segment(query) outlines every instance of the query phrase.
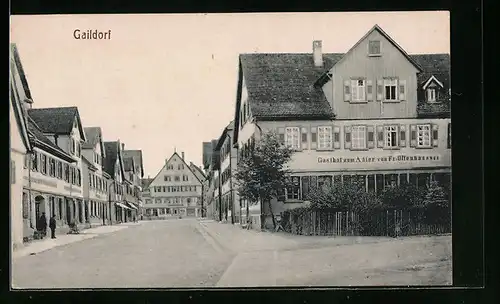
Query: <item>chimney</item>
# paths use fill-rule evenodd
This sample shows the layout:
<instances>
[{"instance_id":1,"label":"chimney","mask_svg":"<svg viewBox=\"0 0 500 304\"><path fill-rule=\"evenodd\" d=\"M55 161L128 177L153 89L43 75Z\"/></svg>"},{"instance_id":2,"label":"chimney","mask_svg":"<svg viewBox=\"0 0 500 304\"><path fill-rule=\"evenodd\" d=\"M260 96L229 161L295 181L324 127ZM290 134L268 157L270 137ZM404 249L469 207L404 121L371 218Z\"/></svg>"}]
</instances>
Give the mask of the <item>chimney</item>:
<instances>
[{"instance_id":1,"label":"chimney","mask_svg":"<svg viewBox=\"0 0 500 304\"><path fill-rule=\"evenodd\" d=\"M124 148L124 143L122 143L121 146L122 147L122 151L126 150Z\"/></svg>"},{"instance_id":2,"label":"chimney","mask_svg":"<svg viewBox=\"0 0 500 304\"><path fill-rule=\"evenodd\" d=\"M315 67L322 67L323 65L322 43L322 41L320 40L316 40L314 41L313 42L313 55L314 63Z\"/></svg>"},{"instance_id":3,"label":"chimney","mask_svg":"<svg viewBox=\"0 0 500 304\"><path fill-rule=\"evenodd\" d=\"M184 161L184 156L185 156L184 152L181 152L181 156Z\"/></svg>"}]
</instances>

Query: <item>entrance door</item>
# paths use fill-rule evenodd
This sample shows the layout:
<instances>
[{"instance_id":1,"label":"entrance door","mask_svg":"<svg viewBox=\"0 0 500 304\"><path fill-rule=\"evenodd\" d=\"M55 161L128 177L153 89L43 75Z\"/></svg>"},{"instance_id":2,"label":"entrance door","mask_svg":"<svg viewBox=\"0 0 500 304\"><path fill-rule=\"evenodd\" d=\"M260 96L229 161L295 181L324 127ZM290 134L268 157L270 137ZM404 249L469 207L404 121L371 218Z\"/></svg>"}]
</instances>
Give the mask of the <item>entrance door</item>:
<instances>
[{"instance_id":1,"label":"entrance door","mask_svg":"<svg viewBox=\"0 0 500 304\"><path fill-rule=\"evenodd\" d=\"M66 220L67 224L71 223L72 219L72 212L71 208L73 207L70 200L66 199Z\"/></svg>"},{"instance_id":2,"label":"entrance door","mask_svg":"<svg viewBox=\"0 0 500 304\"><path fill-rule=\"evenodd\" d=\"M41 214L40 207L41 204L40 201L36 201L35 204L35 219L36 227L37 231L40 226L40 218Z\"/></svg>"}]
</instances>

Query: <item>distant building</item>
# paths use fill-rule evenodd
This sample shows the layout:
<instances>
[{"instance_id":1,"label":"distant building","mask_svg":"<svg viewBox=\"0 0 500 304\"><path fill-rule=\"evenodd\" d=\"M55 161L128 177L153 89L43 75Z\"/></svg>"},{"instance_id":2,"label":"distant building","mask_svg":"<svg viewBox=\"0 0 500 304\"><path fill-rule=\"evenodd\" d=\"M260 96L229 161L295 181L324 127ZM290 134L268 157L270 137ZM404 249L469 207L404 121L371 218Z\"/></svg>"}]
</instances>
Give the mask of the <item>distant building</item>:
<instances>
[{"instance_id":1,"label":"distant building","mask_svg":"<svg viewBox=\"0 0 500 304\"><path fill-rule=\"evenodd\" d=\"M346 54L322 54L322 41L313 41L313 54L242 54L239 58L238 96L236 101L234 138L232 143L238 146L242 154L247 153L260 138L263 132L274 131L279 134L282 142L297 151L287 165L292 172L290 177L292 184L273 200L273 210L275 214L301 206L311 187L356 179L365 185L367 191L380 192L387 186L408 183L423 187L434 179L450 190L451 158L450 85L449 80L450 59L448 54L409 55L376 24ZM253 227L260 228L260 213L266 214L266 227L271 223L266 205L262 211L259 203L251 208Z\"/></svg>"},{"instance_id":2,"label":"distant building","mask_svg":"<svg viewBox=\"0 0 500 304\"><path fill-rule=\"evenodd\" d=\"M125 187L129 182L127 181L123 161L121 145L120 141L113 141L111 142L104 142L106 156L104 160L104 169L112 178L108 180L111 184L108 184L109 194L109 199L111 203L111 211L113 222L127 222L131 220L133 208L126 203L125 198Z\"/></svg>"},{"instance_id":3,"label":"distant building","mask_svg":"<svg viewBox=\"0 0 500 304\"><path fill-rule=\"evenodd\" d=\"M188 165L184 159L184 153L179 154L176 151L170 158L165 160L164 165L150 183L148 187L150 198L144 200L144 205L145 215L150 216L157 216L161 217L176 216L198 217L200 213L202 190L202 180L198 177L199 173L192 166Z\"/></svg>"},{"instance_id":4,"label":"distant building","mask_svg":"<svg viewBox=\"0 0 500 304\"><path fill-rule=\"evenodd\" d=\"M215 151L218 157L220 176L219 183L221 204L224 220L230 221L232 223L240 223L241 208L236 184L233 176L237 168L237 149L233 147L232 143L233 139L234 122L231 122L223 131L215 147Z\"/></svg>"},{"instance_id":5,"label":"distant building","mask_svg":"<svg viewBox=\"0 0 500 304\"><path fill-rule=\"evenodd\" d=\"M123 155L124 159L132 159L133 167L128 169L129 178L132 183L133 187L134 199L134 203L133 201L134 206L138 208L137 213L141 214L142 210L143 201L142 200L142 179L144 176L143 157L142 150L125 150L123 145ZM127 166L125 167L126 171L127 171Z\"/></svg>"}]
</instances>

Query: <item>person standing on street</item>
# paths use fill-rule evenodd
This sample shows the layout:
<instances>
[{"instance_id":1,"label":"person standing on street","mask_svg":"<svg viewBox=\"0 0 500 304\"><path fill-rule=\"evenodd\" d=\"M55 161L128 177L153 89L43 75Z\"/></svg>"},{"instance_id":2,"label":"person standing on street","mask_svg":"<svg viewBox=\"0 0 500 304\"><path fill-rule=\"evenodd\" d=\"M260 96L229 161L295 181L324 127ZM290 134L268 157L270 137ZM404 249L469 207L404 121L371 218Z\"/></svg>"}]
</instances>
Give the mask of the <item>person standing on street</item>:
<instances>
[{"instance_id":1,"label":"person standing on street","mask_svg":"<svg viewBox=\"0 0 500 304\"><path fill-rule=\"evenodd\" d=\"M40 226L41 230L42 238L46 236L47 226L47 221L46 217L45 212L42 212L42 214L40 218Z\"/></svg>"},{"instance_id":2,"label":"person standing on street","mask_svg":"<svg viewBox=\"0 0 500 304\"><path fill-rule=\"evenodd\" d=\"M52 216L49 221L49 227L51 231L51 238L54 239L56 238L55 233L56 226L56 222L55 215L52 215Z\"/></svg>"}]
</instances>

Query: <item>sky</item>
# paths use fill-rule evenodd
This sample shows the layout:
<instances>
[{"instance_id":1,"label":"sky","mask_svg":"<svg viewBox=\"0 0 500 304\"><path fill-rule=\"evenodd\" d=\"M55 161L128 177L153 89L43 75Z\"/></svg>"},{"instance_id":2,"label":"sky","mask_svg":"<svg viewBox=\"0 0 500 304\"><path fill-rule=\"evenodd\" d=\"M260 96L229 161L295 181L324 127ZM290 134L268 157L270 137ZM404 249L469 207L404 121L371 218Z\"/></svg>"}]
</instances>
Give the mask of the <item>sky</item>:
<instances>
[{"instance_id":1,"label":"sky","mask_svg":"<svg viewBox=\"0 0 500 304\"><path fill-rule=\"evenodd\" d=\"M239 53L312 53L312 40L322 40L323 53L342 53L347 51L376 23L409 54L450 53L450 37L449 12L431 12L324 13L200 14L117 15L25 15L11 16L11 41L17 45L33 98L33 108L68 106L77 106L84 127L101 126L105 142L119 140L125 144L125 149L139 149L143 151L145 176L154 177L174 151L185 152L186 161L202 166L202 142L219 138L224 127L233 119L236 97L238 58ZM76 40L73 35L74 29L87 30L111 31L111 40Z\"/></svg>"}]
</instances>

